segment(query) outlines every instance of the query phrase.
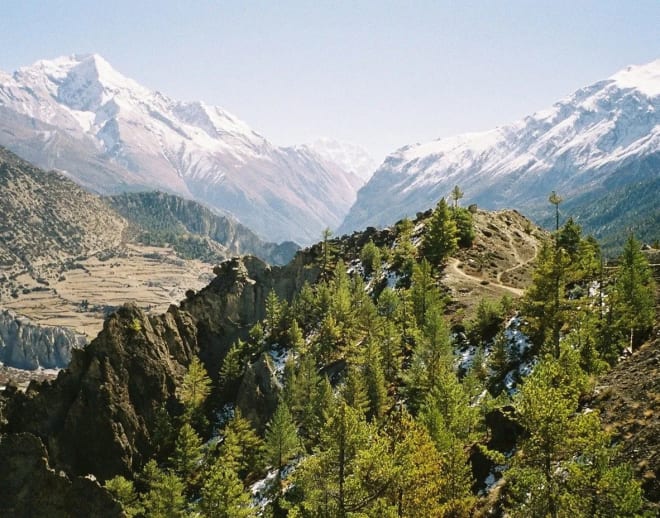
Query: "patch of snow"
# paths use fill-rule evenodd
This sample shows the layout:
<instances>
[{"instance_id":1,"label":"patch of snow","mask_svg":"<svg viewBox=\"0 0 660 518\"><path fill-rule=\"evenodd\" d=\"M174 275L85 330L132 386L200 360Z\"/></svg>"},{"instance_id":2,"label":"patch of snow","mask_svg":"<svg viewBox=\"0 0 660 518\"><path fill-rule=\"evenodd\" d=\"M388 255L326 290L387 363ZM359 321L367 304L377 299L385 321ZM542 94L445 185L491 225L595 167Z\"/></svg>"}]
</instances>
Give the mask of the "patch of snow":
<instances>
[{"instance_id":1,"label":"patch of snow","mask_svg":"<svg viewBox=\"0 0 660 518\"><path fill-rule=\"evenodd\" d=\"M291 351L287 349L279 349L275 347L269 350L268 353L273 363L274 368L278 381L283 382L283 376L286 363L291 353Z\"/></svg>"},{"instance_id":2,"label":"patch of snow","mask_svg":"<svg viewBox=\"0 0 660 518\"><path fill-rule=\"evenodd\" d=\"M386 275L387 283L387 287L391 289L395 289L400 279L398 272L394 271L387 271Z\"/></svg>"}]
</instances>

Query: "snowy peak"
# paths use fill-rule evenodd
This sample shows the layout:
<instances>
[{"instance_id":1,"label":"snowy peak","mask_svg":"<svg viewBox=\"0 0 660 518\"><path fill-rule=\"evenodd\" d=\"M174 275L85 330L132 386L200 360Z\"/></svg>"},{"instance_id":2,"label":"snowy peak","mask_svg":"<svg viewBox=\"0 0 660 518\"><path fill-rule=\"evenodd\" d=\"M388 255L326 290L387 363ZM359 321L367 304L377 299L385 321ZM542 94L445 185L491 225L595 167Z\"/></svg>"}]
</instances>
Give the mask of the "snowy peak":
<instances>
[{"instance_id":1,"label":"snowy peak","mask_svg":"<svg viewBox=\"0 0 660 518\"><path fill-rule=\"evenodd\" d=\"M335 162L325 160L317 153L305 153L300 150L276 147L238 118L223 109L200 101L183 102L150 90L121 74L98 54L86 54L44 60L18 70L11 76L0 72L0 143L43 168L60 170L90 190L110 194L126 191L161 190L197 200L223 212L231 214L262 236L278 241L291 240L304 244L317 240L325 227L336 228L348 211L362 182Z\"/></svg>"},{"instance_id":2,"label":"snowy peak","mask_svg":"<svg viewBox=\"0 0 660 518\"><path fill-rule=\"evenodd\" d=\"M339 231L345 232L371 225L388 225L400 218L434 206L438 199L448 195L455 184L465 191L464 203L477 203L487 208L515 207L535 216L547 203L547 193L556 190L566 196L576 196L604 190L606 185L622 186L629 182L642 181L660 173L657 168L648 165L627 168L631 177L616 173L625 166L660 154L660 59L648 64L628 67L606 79L580 89L546 109L507 125L486 132L470 133L404 147L389 155L368 183L360 190L356 204L352 208Z\"/></svg>"},{"instance_id":3,"label":"snowy peak","mask_svg":"<svg viewBox=\"0 0 660 518\"><path fill-rule=\"evenodd\" d=\"M114 97L122 93L129 93L133 96L148 96L150 92L134 81L125 77L114 69L104 58L97 54L71 55L50 60L41 60L30 66L21 68L14 74L14 78L20 83L33 83L44 87L56 100L72 109L82 111L94 111Z\"/></svg>"},{"instance_id":4,"label":"snowy peak","mask_svg":"<svg viewBox=\"0 0 660 518\"><path fill-rule=\"evenodd\" d=\"M636 89L650 97L660 96L660 58L645 65L633 65L629 66L610 77L619 88L632 88Z\"/></svg>"},{"instance_id":5,"label":"snowy peak","mask_svg":"<svg viewBox=\"0 0 660 518\"><path fill-rule=\"evenodd\" d=\"M364 182L368 180L376 169L378 164L374 158L363 148L355 144L339 141L325 137L323 137L302 146L312 150L325 160L337 164L345 170L354 174Z\"/></svg>"}]
</instances>

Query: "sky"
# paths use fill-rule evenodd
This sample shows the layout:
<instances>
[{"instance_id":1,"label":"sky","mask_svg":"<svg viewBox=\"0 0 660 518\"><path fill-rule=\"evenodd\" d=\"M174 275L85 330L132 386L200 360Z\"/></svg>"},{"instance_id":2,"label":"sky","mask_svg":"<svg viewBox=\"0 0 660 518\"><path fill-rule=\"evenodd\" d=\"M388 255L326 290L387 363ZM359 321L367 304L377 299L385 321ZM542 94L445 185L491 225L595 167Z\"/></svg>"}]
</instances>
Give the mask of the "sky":
<instances>
[{"instance_id":1,"label":"sky","mask_svg":"<svg viewBox=\"0 0 660 518\"><path fill-rule=\"evenodd\" d=\"M466 132L485 130L510 122L548 106L579 88L609 76L627 65L647 63L660 57L660 0L628 0L374 1L294 1L114 0L107 2L75 0L14 0L4 2L0 19L0 69L8 73L38 60L77 53L99 53L117 69L145 86L180 100L201 100L227 109L277 145L305 143L322 136L359 144L379 161L401 146Z\"/></svg>"}]
</instances>

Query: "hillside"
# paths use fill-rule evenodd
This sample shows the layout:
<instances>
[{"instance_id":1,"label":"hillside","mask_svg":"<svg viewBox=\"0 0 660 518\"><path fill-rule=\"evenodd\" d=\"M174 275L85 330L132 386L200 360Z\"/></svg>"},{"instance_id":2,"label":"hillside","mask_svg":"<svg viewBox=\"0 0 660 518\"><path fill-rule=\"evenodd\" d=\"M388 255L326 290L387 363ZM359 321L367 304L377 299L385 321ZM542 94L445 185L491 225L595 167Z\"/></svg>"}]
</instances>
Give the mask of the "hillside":
<instances>
[{"instance_id":1,"label":"hillside","mask_svg":"<svg viewBox=\"0 0 660 518\"><path fill-rule=\"evenodd\" d=\"M275 241L291 240L304 244L314 241L325 227L337 228L353 201L362 180L309 148L276 147L234 115L221 108L200 101L184 102L150 90L121 74L98 54L69 56L40 61L10 74L0 73L0 143L42 168L59 170L90 191L107 194L153 190L160 190L198 201L237 218L263 238Z\"/></svg>"},{"instance_id":2,"label":"hillside","mask_svg":"<svg viewBox=\"0 0 660 518\"><path fill-rule=\"evenodd\" d=\"M285 264L292 258L298 247L295 243L289 242L278 244L263 241L245 226L225 216L219 215L199 203L172 195L156 192L128 193L104 198L107 204L130 223L126 233L127 239L153 246L172 246L183 259L199 259L209 263L217 263L231 256L248 254L255 255L272 264Z\"/></svg>"},{"instance_id":3,"label":"hillside","mask_svg":"<svg viewBox=\"0 0 660 518\"><path fill-rule=\"evenodd\" d=\"M143 308L161 311L184 297L186 290L202 288L210 278L213 265L233 255L251 253L274 263L288 262L298 247L292 243L277 244L264 242L248 229L227 218L216 215L198 203L163 194L129 194L115 198L111 202L86 192L60 174L40 170L0 147L0 280L0 305L43 325L70 328L91 338L98 332L107 313L127 301L132 300Z\"/></svg>"},{"instance_id":4,"label":"hillside","mask_svg":"<svg viewBox=\"0 0 660 518\"><path fill-rule=\"evenodd\" d=\"M59 174L45 172L20 159L4 149L0 147L0 188L2 192L0 199L0 263L5 270L23 269L31 271L39 270L49 263L60 263L75 257L92 255L120 246L122 233L127 225L126 221L109 208L97 197L86 192Z\"/></svg>"},{"instance_id":5,"label":"hillside","mask_svg":"<svg viewBox=\"0 0 660 518\"><path fill-rule=\"evenodd\" d=\"M658 159L660 148L660 59L645 65L627 67L611 77L580 89L546 109L539 111L520 120L486 132L465 134L407 146L390 154L368 182L358 193L358 198L339 230L345 232L371 225L388 225L398 219L432 207L439 198L448 196L456 184L464 191L463 203L477 203L486 209L517 208L538 222L547 223L552 209L547 200L551 190L559 193L566 202L566 213L580 219L586 231L602 236L609 246L624 242L626 234L624 226L639 227L645 239L652 241L659 237L649 224L658 218L657 196ZM635 212L627 212L624 206L631 198L622 198L642 185L652 189L636 200ZM592 210L600 205L595 216Z\"/></svg>"},{"instance_id":6,"label":"hillside","mask_svg":"<svg viewBox=\"0 0 660 518\"><path fill-rule=\"evenodd\" d=\"M577 516L588 516L589 509L638 510L642 504L640 486L614 460L596 413L579 411L596 371L605 367L584 333L597 314L584 311L599 294L578 288L598 270L589 271L590 240L570 241L565 253L581 254L564 268L571 285L570 304L561 315L564 343L561 358L543 357L544 342L529 338L542 334L553 298L541 291L548 259L545 234L515 211L474 212L474 242L446 259L446 265L425 261L438 209L387 229L367 231L320 243L301 251L287 266L270 266L251 256L218 265L211 283L162 315L149 316L134 305L125 305L108 317L100 334L84 350L75 352L71 366L52 383L30 386L25 394L9 388L0 399L4 420L0 457L20 469L31 499L46 502L49 492L43 480L44 465L30 459L43 443L46 461L65 488L90 472L117 495L118 474L135 481L141 504L150 511L158 504L160 481L169 480L181 497L173 509L194 508L211 517L216 492L232 479L234 497L223 505L254 514L271 511L286 516L288 507L318 515L325 504L336 510L346 506L377 515L383 509L398 509L406 516L451 516L451 508L465 514L480 507L499 517L503 506L531 516L527 501L543 507L545 493L527 487L521 471L534 469L534 442L547 426L562 426L563 434L552 433L553 455L548 476L570 477L557 486L562 507L572 493L561 489L581 483ZM27 496L7 491L13 497L0 501L3 513L22 508ZM270 449L280 435L296 438L279 456ZM341 471L333 460L343 440L350 446ZM95 506L108 499L108 492L98 486L86 505ZM643 380L653 360L633 363L637 379ZM631 364L623 361L606 376L616 380ZM0 473L0 488L15 487L11 478ZM194 394L211 383L205 404ZM616 286L608 280L609 299L616 300ZM352 489L342 497L336 490L344 482ZM644 483L647 497L654 499L653 484ZM572 450L580 444L590 445L579 456ZM621 437L627 448L638 434ZM607 484L616 476L617 491ZM607 331L618 338L619 327ZM636 419L636 430L647 425Z\"/></svg>"}]
</instances>

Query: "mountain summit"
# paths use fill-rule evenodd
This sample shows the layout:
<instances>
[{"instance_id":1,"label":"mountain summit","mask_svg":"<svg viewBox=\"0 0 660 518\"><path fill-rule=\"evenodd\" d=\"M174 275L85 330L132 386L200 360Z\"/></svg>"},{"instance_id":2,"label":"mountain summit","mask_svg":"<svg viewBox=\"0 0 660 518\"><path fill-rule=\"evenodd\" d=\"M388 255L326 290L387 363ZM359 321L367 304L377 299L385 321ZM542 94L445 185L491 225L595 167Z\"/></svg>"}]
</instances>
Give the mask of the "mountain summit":
<instances>
[{"instance_id":1,"label":"mountain summit","mask_svg":"<svg viewBox=\"0 0 660 518\"><path fill-rule=\"evenodd\" d=\"M606 192L635 183L651 181L660 175L660 59L646 65L628 67L608 78L581 89L546 109L511 124L488 131L439 139L428 143L407 146L389 155L367 184L359 191L357 200L340 228L344 232L371 225L385 225L435 205L439 198L448 196L454 186L458 184L465 194L464 203L476 203L487 208L515 207L539 218L548 205L547 196L554 189L565 198L580 196L586 202L604 196Z\"/></svg>"},{"instance_id":2,"label":"mountain summit","mask_svg":"<svg viewBox=\"0 0 660 518\"><path fill-rule=\"evenodd\" d=\"M0 143L41 167L60 170L88 189L106 194L130 191L161 189L203 202L215 209L233 214L242 222L272 240L294 240L305 244L319 237L323 228L338 226L354 200L361 182L357 177L326 157L295 148L277 148L238 118L223 109L200 102L182 102L145 88L117 71L97 53L44 60L18 70L12 75L0 72Z\"/></svg>"}]
</instances>

